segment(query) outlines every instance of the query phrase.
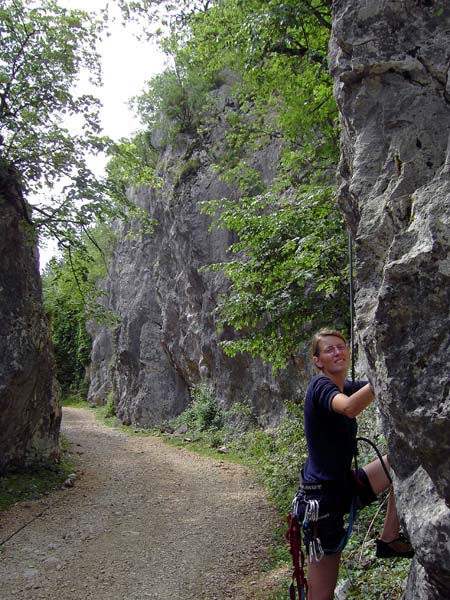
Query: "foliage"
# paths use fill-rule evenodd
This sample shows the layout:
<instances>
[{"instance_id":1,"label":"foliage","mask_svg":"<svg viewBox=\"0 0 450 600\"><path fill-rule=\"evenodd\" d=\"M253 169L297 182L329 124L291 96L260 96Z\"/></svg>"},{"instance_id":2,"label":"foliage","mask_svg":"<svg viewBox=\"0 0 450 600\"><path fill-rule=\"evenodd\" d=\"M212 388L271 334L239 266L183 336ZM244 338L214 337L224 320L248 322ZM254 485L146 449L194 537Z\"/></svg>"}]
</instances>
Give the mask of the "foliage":
<instances>
[{"instance_id":1,"label":"foliage","mask_svg":"<svg viewBox=\"0 0 450 600\"><path fill-rule=\"evenodd\" d=\"M64 395L61 402L63 407L84 408L88 407L86 400L79 392L70 392Z\"/></svg>"},{"instance_id":2,"label":"foliage","mask_svg":"<svg viewBox=\"0 0 450 600\"><path fill-rule=\"evenodd\" d=\"M126 200L126 191L132 185L136 186L149 185L157 188L160 182L155 176L155 168L157 160L157 155L151 144L149 132L139 132L131 139L123 138L109 147L107 153L109 160L106 167L108 192L112 198L119 202ZM139 215L140 219L145 223L145 215ZM136 214L137 207L133 210Z\"/></svg>"},{"instance_id":3,"label":"foliage","mask_svg":"<svg viewBox=\"0 0 450 600\"><path fill-rule=\"evenodd\" d=\"M81 69L87 69L94 83L99 84L99 63L95 45L104 24L82 11L63 9L52 0L45 0L38 5L22 0L0 0L0 157L3 163L13 167L18 181L28 201L32 201L36 223L41 230L52 230L56 237L64 237L63 230L76 222L88 223L90 213L97 211L104 190L87 166L85 152L96 153L104 148L106 140L101 137L98 113L99 101L90 95L76 96L73 90ZM54 191L50 199L36 201L44 196L44 189L56 189L57 185L63 192L59 195ZM78 133L69 131L69 123L77 119ZM77 201L85 201L84 215L76 206Z\"/></svg>"},{"instance_id":4,"label":"foliage","mask_svg":"<svg viewBox=\"0 0 450 600\"><path fill-rule=\"evenodd\" d=\"M112 392L111 391L108 395L107 401L105 406L104 407L104 414L105 418L111 418L116 416L116 407L114 401L114 396Z\"/></svg>"},{"instance_id":5,"label":"foliage","mask_svg":"<svg viewBox=\"0 0 450 600\"><path fill-rule=\"evenodd\" d=\"M38 5L22 0L1 0L0 7L1 36L0 55L0 129L2 137L1 154L3 159L13 164L20 173L22 185L28 190L38 191L44 185L51 186L55 180L66 176L70 178L81 174L86 167L82 155L87 150L99 150L104 142L99 138L98 101L89 96L74 97L72 90L82 66L89 70L97 84L99 80L99 61L94 45L103 25L99 21L91 19L86 12L75 10L69 11L60 7L53 0L45 0ZM82 135L71 135L62 123L63 116L79 116L82 120Z\"/></svg>"},{"instance_id":6,"label":"foliage","mask_svg":"<svg viewBox=\"0 0 450 600\"><path fill-rule=\"evenodd\" d=\"M218 403L211 386L207 384L201 383L192 387L192 401L190 405L177 420L178 424L184 423L192 430L196 432L202 432L220 429L224 423L224 411Z\"/></svg>"},{"instance_id":7,"label":"foliage","mask_svg":"<svg viewBox=\"0 0 450 600\"><path fill-rule=\"evenodd\" d=\"M15 176L24 196L23 200L32 207L33 224L41 237L52 237L58 241L60 249L83 245L89 228L94 221L110 222L117 217L127 219L139 213L123 194L117 194L114 185L95 176L89 167L89 157L106 149L111 142L101 134L99 118L100 101L91 94L78 94L76 85L82 75L88 77L91 85L100 85L100 63L96 45L106 26L106 21L84 11L64 9L53 0L44 0L38 3L27 0L0 0L0 160Z\"/></svg>"},{"instance_id":8,"label":"foliage","mask_svg":"<svg viewBox=\"0 0 450 600\"><path fill-rule=\"evenodd\" d=\"M399 559L379 560L375 558L375 547L373 540L381 535L385 510L385 499L370 506L358 513L348 545L343 553L340 572L340 583L345 586L345 597L351 600L368 600L372 599L395 600L400 600L403 596L410 563L409 559Z\"/></svg>"},{"instance_id":9,"label":"foliage","mask_svg":"<svg viewBox=\"0 0 450 600\"><path fill-rule=\"evenodd\" d=\"M236 330L247 332L244 337L223 342L224 350L231 355L246 351L270 361L277 367L282 367L311 331L333 322L340 328L346 328L348 300L346 285L347 268L342 249L345 245L342 223L332 204L328 188L303 193L301 189L297 198L278 199L267 194L242 199L239 203L228 200L208 203L207 210L210 215L218 214L216 223L237 233L238 241L229 248L236 258L225 263L210 266L209 270L222 270L232 282L226 296L221 298L215 311L219 327L231 324Z\"/></svg>"},{"instance_id":10,"label":"foliage","mask_svg":"<svg viewBox=\"0 0 450 600\"><path fill-rule=\"evenodd\" d=\"M143 122L151 128L161 119L170 118L179 123L177 131L189 131L207 139L209 120L214 123L216 93L208 93L216 83L227 80L234 100L220 115L226 119L225 137L211 152L214 170L241 196L239 200L218 199L204 205L203 210L213 217L213 226L226 228L234 232L237 242L230 247L231 260L211 267L224 272L230 282L229 291L223 295L216 311L218 328L231 327L239 334L223 341L225 353L249 352L271 362L275 368L281 368L315 328L328 324L348 330L347 263L347 244L343 221L333 203L333 183L338 154L337 114L327 62L327 48L331 24L331 2L322 0L299 1L224 0L217 2L173 4L169 2L138 2L133 5L170 13L166 28L160 32L161 43L175 66L149 82L149 90L134 102ZM268 149L277 159L276 173L269 179L258 162L258 154Z\"/></svg>"},{"instance_id":11,"label":"foliage","mask_svg":"<svg viewBox=\"0 0 450 600\"><path fill-rule=\"evenodd\" d=\"M208 10L212 4L211 0L178 0L176 3L171 0L116 0L122 11L125 22L130 21L137 21L141 24L146 35L150 37L156 37L158 38L166 32L168 28L186 23L197 13L203 11Z\"/></svg>"},{"instance_id":12,"label":"foliage","mask_svg":"<svg viewBox=\"0 0 450 600\"><path fill-rule=\"evenodd\" d=\"M99 303L100 292L97 283L107 275L107 258L114 248L115 237L110 228L104 225L99 225L88 233L82 245L65 250L60 257L51 259L43 275L44 304L49 315L57 365L57 375L64 393L80 391L84 391L85 372L90 360L91 340L86 328L89 319L95 317L98 322L115 319Z\"/></svg>"},{"instance_id":13,"label":"foliage","mask_svg":"<svg viewBox=\"0 0 450 600\"><path fill-rule=\"evenodd\" d=\"M228 148L217 162L219 173L231 184L238 186L243 196L239 201L221 200L209 203L205 209L211 216L216 215L214 224L234 231L238 241L231 247L232 261L212 266L222 270L231 281L228 293L222 298L217 310L219 327L230 325L240 332L238 339L227 340L222 345L228 354L245 351L272 362L275 368L284 367L289 357L310 334L311 330L331 322L344 329L349 327L346 290L346 246L343 222L333 204L333 188L334 170L337 158L336 113L326 61L330 22L330 2L231 2L219 3L218 12L226 5L225 19L232 12L236 17L228 34L241 50L244 68L239 71L238 110L229 117ZM278 168L274 179L268 184L251 165L251 154L269 145L277 149L274 139L278 141ZM201 23L208 30L205 16ZM194 31L200 27L198 19Z\"/></svg>"},{"instance_id":14,"label":"foliage","mask_svg":"<svg viewBox=\"0 0 450 600\"><path fill-rule=\"evenodd\" d=\"M46 466L35 468L31 471L21 471L9 473L8 475L0 476L0 512L8 509L17 502L35 499L61 486L71 472L73 472L73 464L63 459L62 461Z\"/></svg>"},{"instance_id":15,"label":"foliage","mask_svg":"<svg viewBox=\"0 0 450 600\"><path fill-rule=\"evenodd\" d=\"M286 414L282 419L274 434L261 430L248 434L248 445L245 451L246 459L256 466L257 471L260 475L272 499L277 507L282 513L288 509L298 488L300 469L306 459L306 442L304 437L303 420L303 406L289 401L286 405Z\"/></svg>"},{"instance_id":16,"label":"foliage","mask_svg":"<svg viewBox=\"0 0 450 600\"><path fill-rule=\"evenodd\" d=\"M151 129L156 128L164 135L166 144L172 141L178 133L194 133L200 121L204 106L207 101L210 84L204 74L193 69L188 60L180 54L173 67L168 68L163 72L152 77L147 83L147 91L132 99L131 104L135 109L145 127Z\"/></svg>"}]
</instances>

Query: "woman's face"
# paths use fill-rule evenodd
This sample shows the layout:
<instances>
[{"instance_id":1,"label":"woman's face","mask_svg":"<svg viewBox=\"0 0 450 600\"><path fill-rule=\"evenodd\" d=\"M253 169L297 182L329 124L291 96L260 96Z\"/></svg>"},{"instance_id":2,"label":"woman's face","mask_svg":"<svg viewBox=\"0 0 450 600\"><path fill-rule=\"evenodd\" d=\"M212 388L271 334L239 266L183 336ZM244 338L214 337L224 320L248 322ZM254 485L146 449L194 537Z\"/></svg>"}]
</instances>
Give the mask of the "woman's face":
<instances>
[{"instance_id":1,"label":"woman's face","mask_svg":"<svg viewBox=\"0 0 450 600\"><path fill-rule=\"evenodd\" d=\"M330 335L331 336L323 336L319 342L319 355L313 357L313 361L316 367L322 370L323 373L327 375L334 375L345 374L349 368L350 358L350 353L348 348L344 341L339 337Z\"/></svg>"}]
</instances>

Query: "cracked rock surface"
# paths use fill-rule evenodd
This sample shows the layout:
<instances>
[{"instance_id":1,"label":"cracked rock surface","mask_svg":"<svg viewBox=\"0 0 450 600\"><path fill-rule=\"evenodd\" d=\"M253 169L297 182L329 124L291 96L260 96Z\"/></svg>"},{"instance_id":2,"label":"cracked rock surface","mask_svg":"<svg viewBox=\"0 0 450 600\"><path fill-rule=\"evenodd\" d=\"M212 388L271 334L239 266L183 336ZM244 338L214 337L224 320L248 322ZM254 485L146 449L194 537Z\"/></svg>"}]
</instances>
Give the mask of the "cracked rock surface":
<instances>
[{"instance_id":1,"label":"cracked rock surface","mask_svg":"<svg viewBox=\"0 0 450 600\"><path fill-rule=\"evenodd\" d=\"M330 61L342 126L342 148L339 172L339 203L355 241L357 262L356 322L368 375L375 386L387 436L389 454L395 473L394 483L400 516L416 550L405 594L405 600L447 600L450 596L450 408L449 359L450 337L450 94L449 79L450 57L450 7L448 3L410 0L387 2L368 2L364 0L336 0L333 4L333 33L330 48Z\"/></svg>"}]
</instances>

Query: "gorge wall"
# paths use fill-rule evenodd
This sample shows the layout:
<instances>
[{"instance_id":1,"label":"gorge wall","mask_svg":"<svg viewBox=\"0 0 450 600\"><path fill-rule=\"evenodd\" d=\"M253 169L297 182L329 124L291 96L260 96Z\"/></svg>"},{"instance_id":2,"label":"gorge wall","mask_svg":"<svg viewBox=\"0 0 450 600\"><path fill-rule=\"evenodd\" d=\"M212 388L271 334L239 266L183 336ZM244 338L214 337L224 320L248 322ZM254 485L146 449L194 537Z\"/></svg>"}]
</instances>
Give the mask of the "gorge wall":
<instances>
[{"instance_id":1,"label":"gorge wall","mask_svg":"<svg viewBox=\"0 0 450 600\"><path fill-rule=\"evenodd\" d=\"M333 34L330 49L331 66L342 125L339 203L356 242L357 271L356 318L358 331L370 377L376 388L395 474L394 484L401 517L416 551L405 594L406 600L447 599L450 592L450 399L449 359L450 343L450 81L450 9L447 2L414 1L370 2L363 0L336 0L333 4Z\"/></svg>"},{"instance_id":2,"label":"gorge wall","mask_svg":"<svg viewBox=\"0 0 450 600\"><path fill-rule=\"evenodd\" d=\"M147 426L158 425L182 412L190 402L192 386L201 382L210 383L219 401L227 408L235 401L250 401L263 424L268 425L276 421L283 409L283 400L296 398L301 392L301 385L293 368L278 378L273 377L270 366L245 356L229 358L220 349L220 341L232 335L230 331L217 332L212 313L219 296L227 287L221 274L203 272L201 267L228 259L227 250L232 240L228 231L208 231L212 220L200 212L199 202L211 199L238 198L238 192L227 185L215 174L212 165L214 155L222 151L227 111L232 107L228 86L224 85L217 93L217 114L210 115L209 125L202 135L179 134L169 146L162 142L163 131L154 130L152 144L160 153L158 173L163 183L161 189L143 188L130 191L130 197L156 220L154 234L135 234L125 225L120 226L119 239L110 267L110 274L106 285L109 307L119 315L120 323L116 328L92 325L93 346L88 399L91 403L102 404L110 398L120 421ZM267 182L272 177L279 149L275 143L252 156L251 163Z\"/></svg>"},{"instance_id":3,"label":"gorge wall","mask_svg":"<svg viewBox=\"0 0 450 600\"><path fill-rule=\"evenodd\" d=\"M31 232L31 226L26 221L24 204L21 198L21 192L13 169L0 166L0 473L16 467L20 468L46 462L57 457L59 453L59 428L61 417L59 392L55 377L56 371L48 322L43 309L41 283L39 273L37 248Z\"/></svg>"}]
</instances>

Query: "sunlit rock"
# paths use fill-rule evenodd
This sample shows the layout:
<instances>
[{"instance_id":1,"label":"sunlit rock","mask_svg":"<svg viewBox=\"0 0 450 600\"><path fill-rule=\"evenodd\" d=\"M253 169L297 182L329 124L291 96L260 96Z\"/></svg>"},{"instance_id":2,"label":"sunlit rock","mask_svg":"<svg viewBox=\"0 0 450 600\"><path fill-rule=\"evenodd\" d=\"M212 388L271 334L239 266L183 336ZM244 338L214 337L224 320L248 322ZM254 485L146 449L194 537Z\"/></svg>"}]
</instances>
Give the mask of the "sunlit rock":
<instances>
[{"instance_id":1,"label":"sunlit rock","mask_svg":"<svg viewBox=\"0 0 450 600\"><path fill-rule=\"evenodd\" d=\"M228 248L233 241L232 234L224 230L210 230L211 218L201 213L200 202L211 199L238 198L238 192L219 179L213 168L214 153L220 152L224 142L225 113L230 104L230 87L225 85L216 92L220 114L208 122L208 131L202 136L180 133L173 143L164 145L160 134L153 134L160 152L158 174L163 182L161 188L153 189L144 187L130 191L130 197L156 220L154 234L142 234L122 225L118 244L110 266L110 276L107 285L110 298L110 307L118 313L122 323L113 331L100 328L95 335L89 399L95 403L106 402L110 379L117 416L126 423L138 423L145 426L156 425L182 412L190 402L192 386L200 383L211 384L215 395L223 406L228 407L234 402L250 401L262 423L273 423L284 410L284 401L301 395L294 368L278 377L273 376L271 367L247 356L226 357L219 344L233 334L227 330L218 333L212 313L227 285L222 274L202 270L208 264L229 260ZM277 140L271 145L253 154L253 165L267 181L273 177L279 150Z\"/></svg>"}]
</instances>

